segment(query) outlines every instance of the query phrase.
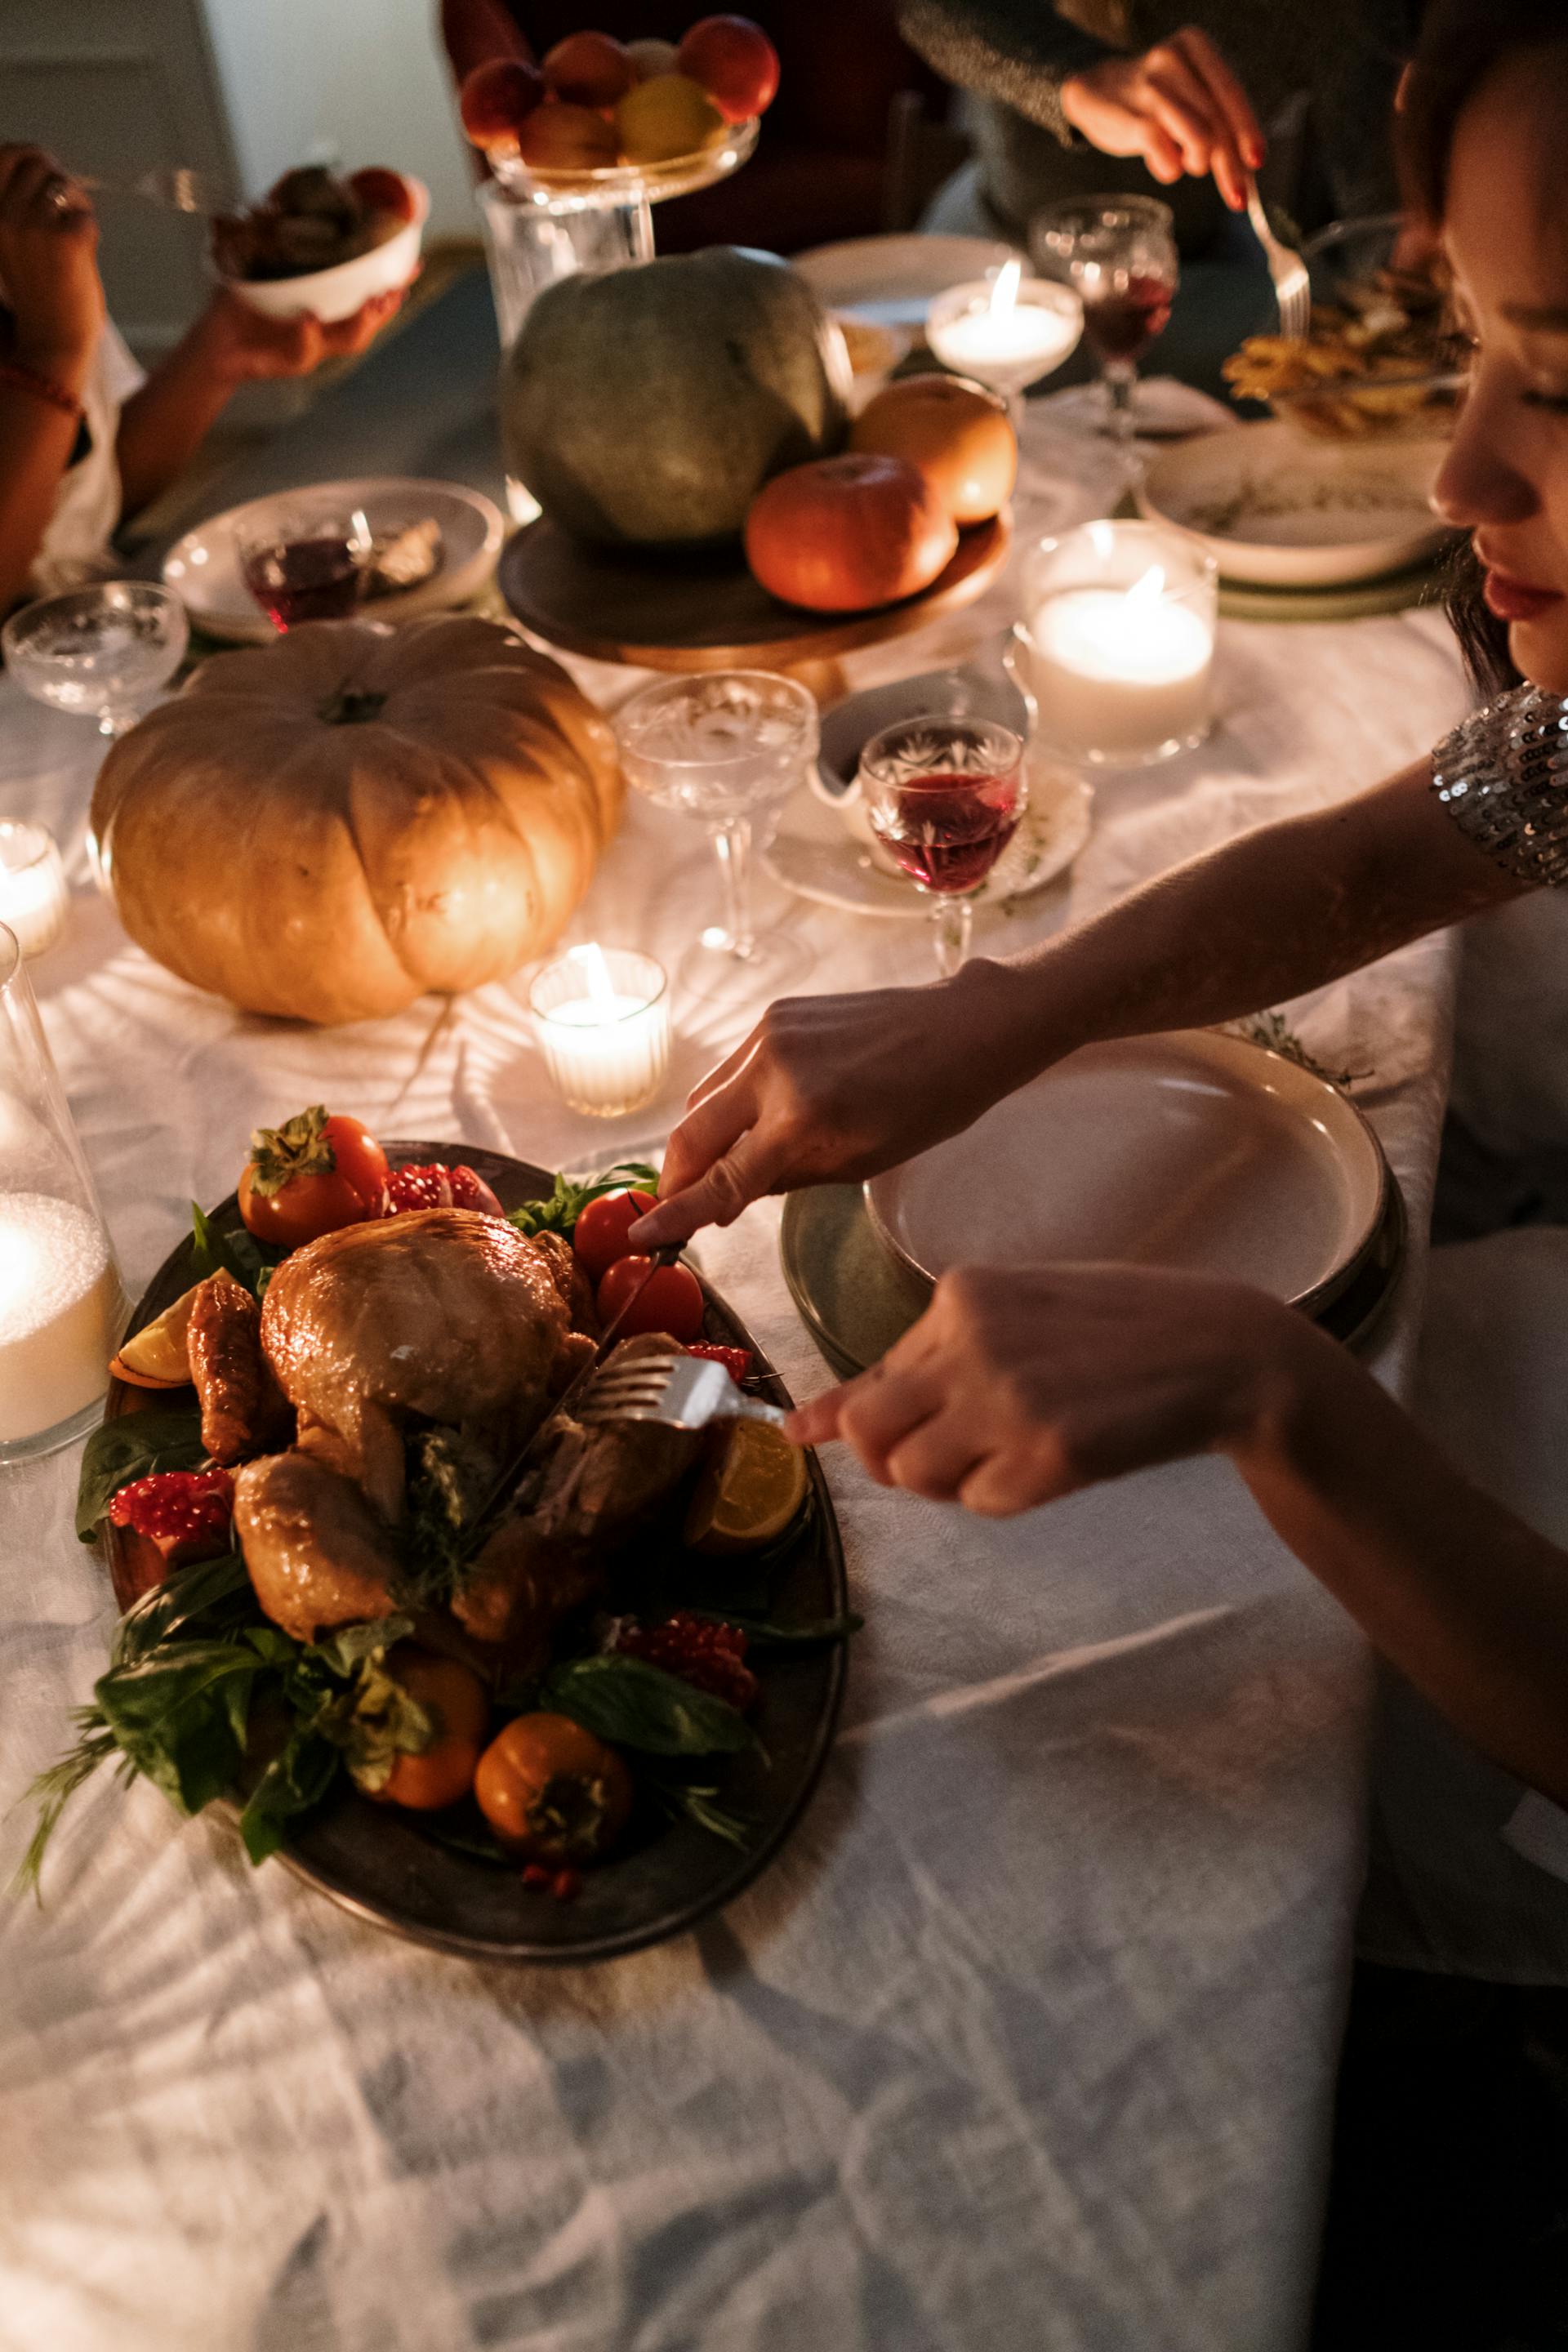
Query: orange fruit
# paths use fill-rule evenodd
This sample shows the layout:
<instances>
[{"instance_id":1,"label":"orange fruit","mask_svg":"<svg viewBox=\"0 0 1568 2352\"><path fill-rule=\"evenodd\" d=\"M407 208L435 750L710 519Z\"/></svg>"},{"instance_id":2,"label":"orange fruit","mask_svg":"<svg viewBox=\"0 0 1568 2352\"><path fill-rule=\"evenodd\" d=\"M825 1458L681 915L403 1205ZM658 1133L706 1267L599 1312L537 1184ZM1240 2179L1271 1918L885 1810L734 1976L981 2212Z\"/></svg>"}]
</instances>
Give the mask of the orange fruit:
<instances>
[{"instance_id":1,"label":"orange fruit","mask_svg":"<svg viewBox=\"0 0 1568 2352\"><path fill-rule=\"evenodd\" d=\"M702 1468L688 1510L684 1536L691 1549L712 1555L734 1554L759 1549L775 1540L786 1529L805 1501L808 1483L805 1454L770 1424L742 1420L732 1424L722 1445Z\"/></svg>"}]
</instances>

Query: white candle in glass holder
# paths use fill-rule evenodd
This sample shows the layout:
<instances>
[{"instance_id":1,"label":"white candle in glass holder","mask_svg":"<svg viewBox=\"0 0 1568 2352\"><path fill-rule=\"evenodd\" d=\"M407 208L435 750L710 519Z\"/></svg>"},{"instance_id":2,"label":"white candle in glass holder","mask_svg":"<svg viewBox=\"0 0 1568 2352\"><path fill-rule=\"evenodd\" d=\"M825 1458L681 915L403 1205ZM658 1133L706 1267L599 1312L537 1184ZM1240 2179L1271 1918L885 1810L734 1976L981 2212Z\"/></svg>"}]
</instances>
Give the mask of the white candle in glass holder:
<instances>
[{"instance_id":1,"label":"white candle in glass holder","mask_svg":"<svg viewBox=\"0 0 1568 2352\"><path fill-rule=\"evenodd\" d=\"M663 1084L670 1055L670 1022L666 972L654 959L633 950L607 950L591 942L573 949L539 974L529 992L544 1056L554 1084L570 1108L595 1116L617 1117L650 1100Z\"/></svg>"},{"instance_id":2,"label":"white candle in glass holder","mask_svg":"<svg viewBox=\"0 0 1568 2352\"><path fill-rule=\"evenodd\" d=\"M1140 762L1202 740L1210 721L1215 633L1205 615L1167 590L1164 569L1155 564L1128 589L1088 586L1064 588L1041 601L1028 622L1033 690L1040 707L1042 728L1056 749L1111 764Z\"/></svg>"},{"instance_id":3,"label":"white candle in glass holder","mask_svg":"<svg viewBox=\"0 0 1568 2352\"><path fill-rule=\"evenodd\" d=\"M86 1208L39 1192L0 1193L0 1445L12 1445L65 1423L104 1393L122 1311L121 1286L101 1226Z\"/></svg>"},{"instance_id":4,"label":"white candle in glass holder","mask_svg":"<svg viewBox=\"0 0 1568 2352\"><path fill-rule=\"evenodd\" d=\"M1063 362L1077 345L1082 331L1082 305L1075 292L1055 281L1022 280L1022 264L1016 260L1006 263L994 279L971 280L950 289L932 303L926 323L926 338L931 350L945 367L972 377L1011 397Z\"/></svg>"},{"instance_id":5,"label":"white candle in glass holder","mask_svg":"<svg viewBox=\"0 0 1568 2352\"><path fill-rule=\"evenodd\" d=\"M59 850L52 835L41 825L22 822L0 821L0 919L15 933L25 956L37 957L54 945L64 930L69 901Z\"/></svg>"}]
</instances>

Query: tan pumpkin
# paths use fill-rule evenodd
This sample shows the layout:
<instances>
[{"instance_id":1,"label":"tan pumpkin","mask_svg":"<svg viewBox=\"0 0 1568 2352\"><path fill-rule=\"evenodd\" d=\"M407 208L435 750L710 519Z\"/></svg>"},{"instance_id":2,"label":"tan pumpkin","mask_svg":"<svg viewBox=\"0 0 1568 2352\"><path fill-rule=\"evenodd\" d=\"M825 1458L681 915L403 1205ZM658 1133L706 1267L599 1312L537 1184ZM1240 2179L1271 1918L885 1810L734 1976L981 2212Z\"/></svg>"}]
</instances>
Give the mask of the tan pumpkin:
<instances>
[{"instance_id":1,"label":"tan pumpkin","mask_svg":"<svg viewBox=\"0 0 1568 2352\"><path fill-rule=\"evenodd\" d=\"M265 648L216 655L112 748L92 799L92 827L127 932L153 957L184 978L254 1012L328 1024L392 1014L426 991L460 992L508 974L553 942L580 900L618 820L624 792L611 729L560 667L494 622L444 615L388 631L357 621L306 624Z\"/></svg>"}]
</instances>

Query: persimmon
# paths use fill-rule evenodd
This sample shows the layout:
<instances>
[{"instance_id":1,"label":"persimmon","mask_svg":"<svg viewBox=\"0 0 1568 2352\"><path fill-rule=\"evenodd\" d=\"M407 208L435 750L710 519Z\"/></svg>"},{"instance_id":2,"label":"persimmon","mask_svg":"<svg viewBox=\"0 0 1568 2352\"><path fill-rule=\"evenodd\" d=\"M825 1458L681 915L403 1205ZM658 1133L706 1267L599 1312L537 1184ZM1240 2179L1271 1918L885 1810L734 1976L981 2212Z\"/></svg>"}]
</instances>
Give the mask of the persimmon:
<instances>
[{"instance_id":1,"label":"persimmon","mask_svg":"<svg viewBox=\"0 0 1568 2352\"><path fill-rule=\"evenodd\" d=\"M1017 466L1017 441L1002 399L979 384L952 375L930 373L894 381L873 397L851 425L850 449L889 455L908 460L921 471L962 528L995 516L1012 494Z\"/></svg>"},{"instance_id":2,"label":"persimmon","mask_svg":"<svg viewBox=\"0 0 1568 2352\"><path fill-rule=\"evenodd\" d=\"M531 1862L563 1865L595 1860L613 1845L624 1828L632 1805L633 1785L626 1766L617 1752L570 1717L547 1711L517 1717L501 1730L480 1757L474 1785L476 1798L499 1842Z\"/></svg>"},{"instance_id":3,"label":"persimmon","mask_svg":"<svg viewBox=\"0 0 1568 2352\"><path fill-rule=\"evenodd\" d=\"M416 1753L398 1753L386 1780L372 1793L379 1800L416 1811L439 1811L459 1801L473 1785L489 1718L489 1700L479 1675L460 1662L428 1652L411 1643L399 1643L386 1654L385 1672L430 1716L437 1735L429 1747Z\"/></svg>"}]
</instances>

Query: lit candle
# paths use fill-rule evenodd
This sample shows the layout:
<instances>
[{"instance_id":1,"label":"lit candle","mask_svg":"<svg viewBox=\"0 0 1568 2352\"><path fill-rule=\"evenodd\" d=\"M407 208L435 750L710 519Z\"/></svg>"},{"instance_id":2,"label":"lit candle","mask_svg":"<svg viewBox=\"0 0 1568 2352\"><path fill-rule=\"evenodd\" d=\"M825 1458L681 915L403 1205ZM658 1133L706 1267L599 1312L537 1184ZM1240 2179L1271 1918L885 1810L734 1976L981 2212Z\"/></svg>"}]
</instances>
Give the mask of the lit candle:
<instances>
[{"instance_id":1,"label":"lit candle","mask_svg":"<svg viewBox=\"0 0 1568 2352\"><path fill-rule=\"evenodd\" d=\"M40 1192L0 1193L0 1446L13 1446L68 1422L103 1395L122 1314L121 1285L101 1226L87 1208Z\"/></svg>"},{"instance_id":2,"label":"lit candle","mask_svg":"<svg viewBox=\"0 0 1568 2352\"><path fill-rule=\"evenodd\" d=\"M25 956L37 958L55 944L64 929L69 902L58 848L51 835L40 825L6 820L0 823L0 919L16 935Z\"/></svg>"},{"instance_id":3,"label":"lit candle","mask_svg":"<svg viewBox=\"0 0 1568 2352\"><path fill-rule=\"evenodd\" d=\"M617 1117L650 1100L663 1084L670 1055L670 1024L666 974L654 959L631 950L606 950L592 943L574 948L538 975L530 992L545 1060L554 1084L570 1108L596 1116Z\"/></svg>"},{"instance_id":4,"label":"lit candle","mask_svg":"<svg viewBox=\"0 0 1568 2352\"><path fill-rule=\"evenodd\" d=\"M1207 554L1149 522L1097 520L1040 544L1026 575L1025 607L1028 619L1016 631L1043 745L1070 758L1126 767L1158 760L1201 741L1210 724L1217 600L1215 567Z\"/></svg>"},{"instance_id":5,"label":"lit candle","mask_svg":"<svg viewBox=\"0 0 1568 2352\"><path fill-rule=\"evenodd\" d=\"M946 366L1008 394L1018 393L1067 359L1082 332L1082 305L1076 292L1054 281L1022 279L1022 263L1016 259L1008 262L993 281L972 281L950 289L932 303L926 324L926 339L933 353Z\"/></svg>"}]
</instances>

